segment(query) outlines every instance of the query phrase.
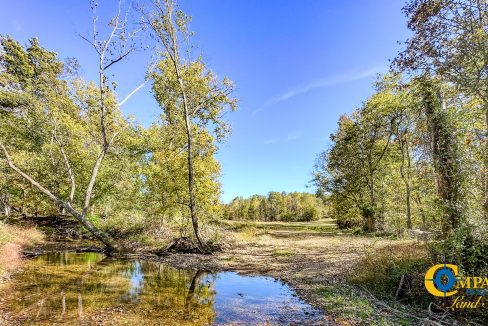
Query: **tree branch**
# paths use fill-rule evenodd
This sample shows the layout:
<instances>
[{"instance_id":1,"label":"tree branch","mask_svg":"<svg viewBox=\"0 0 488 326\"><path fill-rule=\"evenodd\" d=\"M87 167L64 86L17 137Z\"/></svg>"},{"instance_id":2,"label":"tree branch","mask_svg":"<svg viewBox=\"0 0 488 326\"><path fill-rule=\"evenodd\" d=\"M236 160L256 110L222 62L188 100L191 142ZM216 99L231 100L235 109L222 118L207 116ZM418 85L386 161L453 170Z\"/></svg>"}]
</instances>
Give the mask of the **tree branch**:
<instances>
[{"instance_id":1,"label":"tree branch","mask_svg":"<svg viewBox=\"0 0 488 326\"><path fill-rule=\"evenodd\" d=\"M63 157L71 183L71 189L69 198L69 202L73 202L74 196L75 194L76 184L72 168L67 155L61 142L57 136L56 126L56 122L54 120L54 125L53 136L55 140L59 147L61 153Z\"/></svg>"},{"instance_id":2,"label":"tree branch","mask_svg":"<svg viewBox=\"0 0 488 326\"><path fill-rule=\"evenodd\" d=\"M79 33L78 32L78 36L84 40L91 45L92 45L92 46L96 51L100 56L101 54L99 50L96 45L97 44L95 44Z\"/></svg>"},{"instance_id":3,"label":"tree branch","mask_svg":"<svg viewBox=\"0 0 488 326\"><path fill-rule=\"evenodd\" d=\"M107 69L114 64L122 60L134 50L135 49L131 47L127 52L120 56L116 59L113 60L109 63L103 67L103 70L105 70Z\"/></svg>"}]
</instances>

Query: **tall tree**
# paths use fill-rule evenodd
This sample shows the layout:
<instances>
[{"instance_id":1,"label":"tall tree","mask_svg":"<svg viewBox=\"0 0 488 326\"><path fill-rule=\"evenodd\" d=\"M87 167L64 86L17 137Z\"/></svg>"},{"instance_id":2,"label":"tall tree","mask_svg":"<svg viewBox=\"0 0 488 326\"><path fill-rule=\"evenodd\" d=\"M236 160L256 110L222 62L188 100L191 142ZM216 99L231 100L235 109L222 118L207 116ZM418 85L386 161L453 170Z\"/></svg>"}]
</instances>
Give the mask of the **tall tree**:
<instances>
[{"instance_id":1,"label":"tall tree","mask_svg":"<svg viewBox=\"0 0 488 326\"><path fill-rule=\"evenodd\" d=\"M437 188L438 194L440 198L443 215L442 224L442 228L445 236L460 226L464 219L465 203L464 205L463 178L460 156L456 138L453 131L454 125L447 109L446 98L441 84L435 80L424 77L418 80L418 90L424 109L429 131L434 168L436 172Z\"/></svg>"},{"instance_id":2,"label":"tall tree","mask_svg":"<svg viewBox=\"0 0 488 326\"><path fill-rule=\"evenodd\" d=\"M468 95L477 97L482 101L485 120L484 151L484 167L481 178L484 185L484 203L485 217L488 217L488 76L488 0L410 0L403 9L408 18L408 26L413 32L413 36L406 41L407 46L405 51L399 54L395 61L395 66L403 70L416 70L440 76L445 80L454 83L464 92Z\"/></svg>"},{"instance_id":3,"label":"tall tree","mask_svg":"<svg viewBox=\"0 0 488 326\"><path fill-rule=\"evenodd\" d=\"M153 11L148 12L144 7L140 9L144 16L144 24L149 27L158 44L163 47L163 59L157 64L157 70L152 76L154 81L153 88L156 98L165 112L165 119L173 126L180 130L184 130L186 140L188 201L184 204L188 206L197 246L203 251L205 245L199 230L199 213L196 193L195 166L195 155L198 155L201 148L195 148L195 137L201 130L211 126L217 139L221 140L229 128L221 118L224 110L228 107L233 110L236 108L236 101L229 96L233 90L233 85L227 78L220 82L208 68L201 58L184 60L184 54L186 50L189 55L190 46L186 43L191 35L187 27L190 18L177 8L175 2L171 0L154 0L152 3Z\"/></svg>"},{"instance_id":4,"label":"tall tree","mask_svg":"<svg viewBox=\"0 0 488 326\"><path fill-rule=\"evenodd\" d=\"M406 221L407 229L412 229L412 195L413 181L412 144L415 122L417 118L417 104L409 87L410 86L402 81L401 75L389 74L378 81L377 88L379 93L377 97L381 102L378 107L383 107L384 114L389 115L391 131L398 149L401 157L399 166L400 176L403 182L405 189L405 201ZM379 94L383 95L380 98Z\"/></svg>"}]
</instances>

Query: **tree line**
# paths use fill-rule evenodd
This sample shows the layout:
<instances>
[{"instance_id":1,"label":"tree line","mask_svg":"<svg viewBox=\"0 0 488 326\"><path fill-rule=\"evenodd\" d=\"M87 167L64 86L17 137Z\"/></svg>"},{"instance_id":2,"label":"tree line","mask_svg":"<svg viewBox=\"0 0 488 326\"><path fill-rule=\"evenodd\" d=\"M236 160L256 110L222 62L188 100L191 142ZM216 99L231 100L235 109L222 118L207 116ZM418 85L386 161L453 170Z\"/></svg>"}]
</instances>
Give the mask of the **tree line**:
<instances>
[{"instance_id":1,"label":"tree line","mask_svg":"<svg viewBox=\"0 0 488 326\"><path fill-rule=\"evenodd\" d=\"M269 192L267 196L261 195L254 195L248 198L238 197L234 198L230 203L224 205L222 215L224 219L235 220L275 221L311 221L326 217L327 209L322 199L311 193L299 192L286 193L284 192Z\"/></svg>"},{"instance_id":2,"label":"tree line","mask_svg":"<svg viewBox=\"0 0 488 326\"><path fill-rule=\"evenodd\" d=\"M429 0L410 0L403 9L413 36L405 42L405 49L393 60L390 73L380 77L375 85L376 92L352 113L340 117L337 131L330 136L333 145L318 156L314 176L318 192L329 195L328 202L341 227L360 227L367 231L384 230L401 234L406 230L416 228L438 232L446 238L467 227L484 228L488 215L488 154L487 141L488 119L488 2L464 0L437 1Z\"/></svg>"},{"instance_id":3,"label":"tree line","mask_svg":"<svg viewBox=\"0 0 488 326\"><path fill-rule=\"evenodd\" d=\"M200 233L199 221L214 214L219 207L220 184L218 180L220 167L214 156L218 142L224 139L229 129L221 115L236 108L236 102L232 95L234 86L228 78L220 79L207 67L202 58L191 55L191 33L187 28L190 18L182 12L172 0L154 0L149 5L137 6L135 14L129 14L119 1L118 13L105 25L100 24L96 13L98 5L92 1L93 19L93 31L91 35L80 35L80 40L96 54L97 81L85 81L79 74L79 64L73 57L61 62L56 53L43 47L38 39L32 38L26 46L6 35L0 36L0 198L1 211L7 216L14 213L28 215L70 214L76 219L110 250L116 250L111 237L99 228L104 225L106 230L122 225L141 223L156 228L167 222L176 221L189 228L197 246L204 251L205 242ZM146 81L120 100L117 81L110 71L133 53L147 47L154 52L155 62L148 64ZM146 83L150 84L153 95L161 109L159 120L146 128L123 115L120 107ZM135 30L129 30L131 16L137 22Z\"/></svg>"}]
</instances>

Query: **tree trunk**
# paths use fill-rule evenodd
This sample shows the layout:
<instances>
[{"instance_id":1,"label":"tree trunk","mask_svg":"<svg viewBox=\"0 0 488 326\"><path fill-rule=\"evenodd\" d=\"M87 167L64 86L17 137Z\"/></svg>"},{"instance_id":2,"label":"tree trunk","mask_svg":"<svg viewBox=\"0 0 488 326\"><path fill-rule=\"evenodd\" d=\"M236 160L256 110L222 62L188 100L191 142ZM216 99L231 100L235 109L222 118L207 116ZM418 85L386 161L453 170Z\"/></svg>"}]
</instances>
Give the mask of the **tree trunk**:
<instances>
[{"instance_id":1,"label":"tree trunk","mask_svg":"<svg viewBox=\"0 0 488 326\"><path fill-rule=\"evenodd\" d=\"M193 155L192 157L193 146L192 148L193 142L190 117L189 116L189 112L185 90L182 79L179 74L179 70L177 70L178 79L182 92L183 98L184 116L187 138L187 151L188 173L188 187L190 203L189 202L190 213L194 234L198 244L201 251L204 247L204 244L200 236L199 229L198 218L196 210L196 203L194 187Z\"/></svg>"},{"instance_id":2,"label":"tree trunk","mask_svg":"<svg viewBox=\"0 0 488 326\"><path fill-rule=\"evenodd\" d=\"M11 208L9 202L9 197L8 193L5 193L0 196L1 203L3 207L5 217L9 217L10 216Z\"/></svg>"},{"instance_id":3,"label":"tree trunk","mask_svg":"<svg viewBox=\"0 0 488 326\"><path fill-rule=\"evenodd\" d=\"M417 191L415 198L414 196L416 202L419 207L419 211L422 219L422 229L425 230L426 230L426 216L424 211L422 207L422 204L420 196Z\"/></svg>"},{"instance_id":4,"label":"tree trunk","mask_svg":"<svg viewBox=\"0 0 488 326\"><path fill-rule=\"evenodd\" d=\"M153 2L162 15L162 19L165 23L163 27L156 25L149 18L149 23L160 39L160 40L167 52L169 58L172 62L180 89L182 98L183 112L183 116L185 124L187 139L187 152L188 174L188 188L190 216L191 217L194 234L197 241L197 246L202 251L204 247L204 243L200 237L194 181L193 158L192 154L193 148L192 127L190 107L188 102L187 93L180 70L182 64L180 60L177 35L178 33L177 28L173 19L174 2L166 0L162 3L158 1Z\"/></svg>"},{"instance_id":5,"label":"tree trunk","mask_svg":"<svg viewBox=\"0 0 488 326\"><path fill-rule=\"evenodd\" d=\"M408 150L408 144L406 140L400 138L400 146L402 153L402 162L400 166L400 172L405 186L406 196L406 203L407 225L407 229L412 229L411 206L411 196L410 173L410 169L411 165L410 160L410 154ZM405 171L405 160L407 160L407 171Z\"/></svg>"},{"instance_id":6,"label":"tree trunk","mask_svg":"<svg viewBox=\"0 0 488 326\"><path fill-rule=\"evenodd\" d=\"M187 135L188 139L187 146L188 154L187 152L188 168L188 185L190 201L189 207L190 209L190 214L192 222L195 237L197 241L200 248L205 247L201 238L200 239L198 220L196 209L196 203L194 189L194 175L193 168L192 147L192 143L191 132L189 128L191 127L188 122L188 117L186 117L187 125Z\"/></svg>"},{"instance_id":7,"label":"tree trunk","mask_svg":"<svg viewBox=\"0 0 488 326\"><path fill-rule=\"evenodd\" d=\"M376 231L376 196L374 184L374 170L370 169L370 182L369 186L370 194L370 206L363 208L363 216L365 217L366 221L366 225L365 230L368 232L372 232Z\"/></svg>"},{"instance_id":8,"label":"tree trunk","mask_svg":"<svg viewBox=\"0 0 488 326\"><path fill-rule=\"evenodd\" d=\"M484 216L487 220L488 218L488 104L486 104L485 107L485 116L486 128L485 141L484 162L484 170L483 174L484 186Z\"/></svg>"},{"instance_id":9,"label":"tree trunk","mask_svg":"<svg viewBox=\"0 0 488 326\"><path fill-rule=\"evenodd\" d=\"M184 118L187 138L187 151L188 173L188 180L189 204L190 214L195 237L197 241L197 244L200 250L203 250L204 244L200 236L195 194L194 186L193 155L192 157L193 145L193 140L192 136L190 110L188 102L186 90L180 71L180 65L177 47L176 35L172 33L172 40L174 48L173 59L173 63L183 99Z\"/></svg>"},{"instance_id":10,"label":"tree trunk","mask_svg":"<svg viewBox=\"0 0 488 326\"><path fill-rule=\"evenodd\" d=\"M111 240L109 236L95 227L87 217L79 213L73 208L69 202L63 202L64 206L68 212L72 215L89 231L101 242L105 245L107 249L111 252L117 251L117 248L113 245Z\"/></svg>"},{"instance_id":11,"label":"tree trunk","mask_svg":"<svg viewBox=\"0 0 488 326\"><path fill-rule=\"evenodd\" d=\"M412 229L411 207L411 192L409 184L407 182L406 187L406 200L407 218L407 229Z\"/></svg>"},{"instance_id":12,"label":"tree trunk","mask_svg":"<svg viewBox=\"0 0 488 326\"><path fill-rule=\"evenodd\" d=\"M450 123L446 106L445 100L439 86L427 85L427 89L423 91L425 110L431 136L431 148L437 183L437 190L444 214L442 221L442 228L444 236L447 236L460 225L463 219L463 202L461 184L462 177L459 162L459 155L453 130L454 126ZM438 89L434 93L434 87Z\"/></svg>"}]
</instances>

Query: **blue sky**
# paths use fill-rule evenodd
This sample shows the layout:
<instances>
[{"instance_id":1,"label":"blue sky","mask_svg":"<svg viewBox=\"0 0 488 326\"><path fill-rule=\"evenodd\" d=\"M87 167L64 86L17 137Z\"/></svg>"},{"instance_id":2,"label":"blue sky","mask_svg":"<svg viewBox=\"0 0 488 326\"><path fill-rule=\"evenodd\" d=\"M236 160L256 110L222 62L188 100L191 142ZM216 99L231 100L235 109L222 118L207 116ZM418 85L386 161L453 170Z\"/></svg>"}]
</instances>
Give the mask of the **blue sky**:
<instances>
[{"instance_id":1,"label":"blue sky","mask_svg":"<svg viewBox=\"0 0 488 326\"><path fill-rule=\"evenodd\" d=\"M195 52L202 55L215 73L222 77L226 76L233 80L237 87L235 95L239 100L238 112L227 115L233 131L225 143L220 146L218 157L222 165L223 200L227 202L236 196L248 196L255 193L264 194L270 191L314 191L308 186L316 155L330 144L328 137L335 129L339 116L356 108L374 91L372 85L376 74L387 70L390 61L401 47L397 42L409 36L401 10L404 1L378 0L232 0L182 0L180 5L193 19L190 28L197 33L193 40L197 47ZM78 37L76 33L87 34L91 28L91 13L88 0L68 1L0 0L0 33L10 35L22 42L37 35L42 45L57 52L60 58L75 57L80 61L84 78L95 80L96 58L89 45ZM141 51L113 70L121 99L143 81L149 53ZM160 111L147 86L124 103L123 110L146 126L156 119ZM116 0L104 0L98 9L101 20L106 19L117 10Z\"/></svg>"}]
</instances>

